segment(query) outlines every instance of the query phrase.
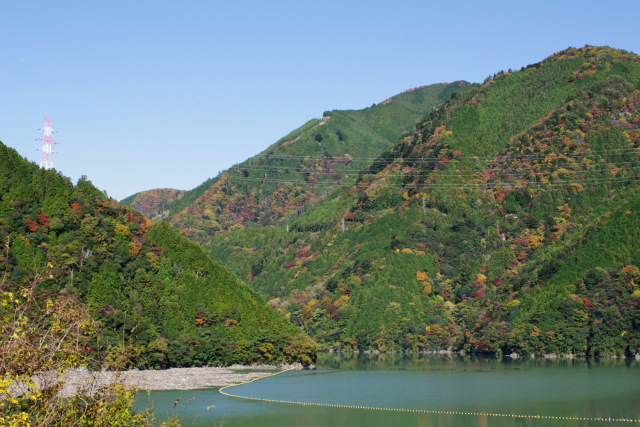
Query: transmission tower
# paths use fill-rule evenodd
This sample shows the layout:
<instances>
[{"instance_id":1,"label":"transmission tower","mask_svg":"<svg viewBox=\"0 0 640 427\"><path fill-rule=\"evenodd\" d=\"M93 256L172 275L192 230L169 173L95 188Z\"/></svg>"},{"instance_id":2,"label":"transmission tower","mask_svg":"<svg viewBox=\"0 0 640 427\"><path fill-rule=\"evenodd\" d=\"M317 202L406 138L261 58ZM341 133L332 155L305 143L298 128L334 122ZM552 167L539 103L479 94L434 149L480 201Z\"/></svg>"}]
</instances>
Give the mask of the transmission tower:
<instances>
[{"instance_id":1,"label":"transmission tower","mask_svg":"<svg viewBox=\"0 0 640 427\"><path fill-rule=\"evenodd\" d=\"M36 140L43 140L43 146L38 150L42 151L42 154L40 167L42 167L46 170L51 169L53 166L52 156L54 152L52 149L52 144L57 144L57 142L52 139L51 134L55 132L51 127L51 123L52 119L44 118L45 122L44 128L40 128L37 130L44 130L44 136L41 138L37 138Z\"/></svg>"}]
</instances>

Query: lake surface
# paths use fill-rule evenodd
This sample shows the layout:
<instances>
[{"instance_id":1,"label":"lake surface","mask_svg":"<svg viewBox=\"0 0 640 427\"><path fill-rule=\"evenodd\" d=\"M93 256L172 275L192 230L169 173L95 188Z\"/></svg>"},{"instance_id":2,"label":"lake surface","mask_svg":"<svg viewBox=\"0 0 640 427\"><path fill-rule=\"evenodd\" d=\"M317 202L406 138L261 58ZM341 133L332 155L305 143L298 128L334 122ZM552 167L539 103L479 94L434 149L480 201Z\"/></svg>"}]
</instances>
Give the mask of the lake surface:
<instances>
[{"instance_id":1,"label":"lake surface","mask_svg":"<svg viewBox=\"0 0 640 427\"><path fill-rule=\"evenodd\" d=\"M638 425L632 422L528 418L517 418L512 416L621 419L640 420L640 364L634 359L580 359L576 360L520 359L449 355L405 355L401 354L355 355L320 354L315 371L292 371L225 390L229 394L251 398L316 404L367 407L381 409L361 409L268 402L230 397L220 394L218 388L187 391L159 391L151 393L157 418L161 420L171 413L176 398L182 398L174 410L185 426L212 426L222 424L226 427L271 426L565 426ZM140 393L137 408L147 407L147 394ZM497 415L469 415L437 413L433 412L479 413ZM204 412L209 405L216 405L214 409ZM411 412L398 410L432 411L428 412Z\"/></svg>"}]
</instances>

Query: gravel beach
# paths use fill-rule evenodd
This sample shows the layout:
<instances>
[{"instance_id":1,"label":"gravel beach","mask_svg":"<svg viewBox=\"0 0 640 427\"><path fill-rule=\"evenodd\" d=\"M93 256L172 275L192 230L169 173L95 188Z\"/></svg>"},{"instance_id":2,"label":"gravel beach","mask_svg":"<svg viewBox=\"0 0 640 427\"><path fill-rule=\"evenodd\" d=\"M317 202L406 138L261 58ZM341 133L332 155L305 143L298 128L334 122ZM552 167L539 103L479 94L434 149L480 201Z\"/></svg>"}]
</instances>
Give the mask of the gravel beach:
<instances>
[{"instance_id":1,"label":"gravel beach","mask_svg":"<svg viewBox=\"0 0 640 427\"><path fill-rule=\"evenodd\" d=\"M237 365L226 367L175 368L164 370L136 370L117 372L103 371L97 372L84 369L67 371L64 376L65 385L59 395L63 397L69 397L74 395L79 387L95 388L112 382L118 378L126 385L141 390L184 390L226 386L251 380L256 378L274 374L289 369L303 369L302 364L292 365L253 365L249 366ZM45 382L56 381L49 377Z\"/></svg>"}]
</instances>

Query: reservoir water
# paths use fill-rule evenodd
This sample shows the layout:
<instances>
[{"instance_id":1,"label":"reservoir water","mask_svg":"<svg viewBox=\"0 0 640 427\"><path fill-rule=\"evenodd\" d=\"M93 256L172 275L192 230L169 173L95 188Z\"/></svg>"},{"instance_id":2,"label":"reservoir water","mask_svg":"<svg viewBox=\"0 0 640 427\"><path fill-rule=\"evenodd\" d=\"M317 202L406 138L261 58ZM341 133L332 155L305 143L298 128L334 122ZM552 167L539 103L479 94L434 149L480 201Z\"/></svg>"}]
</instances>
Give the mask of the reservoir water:
<instances>
[{"instance_id":1,"label":"reservoir water","mask_svg":"<svg viewBox=\"0 0 640 427\"><path fill-rule=\"evenodd\" d=\"M634 359L541 359L452 355L354 354L320 354L316 370L292 371L224 390L230 394L251 398L314 404L310 405L270 402L230 397L221 394L218 388L186 391L159 391L151 393L157 419L161 420L174 411L173 404L179 396L180 401L174 410L185 426L212 426L221 424L227 427L272 426L574 426L637 425L640 418L640 364ZM147 407L147 393L140 393L136 408ZM377 409L344 408L343 406L367 407ZM212 404L216 408L204 412ZM462 413L485 414L489 415L467 415ZM633 421L607 421L622 419Z\"/></svg>"}]
</instances>

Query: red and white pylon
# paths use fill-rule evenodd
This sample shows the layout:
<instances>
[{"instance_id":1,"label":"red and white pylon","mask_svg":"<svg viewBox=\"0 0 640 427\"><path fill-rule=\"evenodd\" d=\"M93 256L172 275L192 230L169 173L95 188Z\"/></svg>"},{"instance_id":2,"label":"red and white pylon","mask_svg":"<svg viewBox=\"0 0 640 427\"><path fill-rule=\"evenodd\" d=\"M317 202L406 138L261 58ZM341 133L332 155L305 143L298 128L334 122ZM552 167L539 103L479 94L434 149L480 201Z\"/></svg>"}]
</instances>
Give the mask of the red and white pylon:
<instances>
[{"instance_id":1,"label":"red and white pylon","mask_svg":"<svg viewBox=\"0 0 640 427\"><path fill-rule=\"evenodd\" d=\"M51 123L52 119L44 118L45 122L45 128L39 128L39 130L44 130L44 136L36 140L43 140L43 146L39 149L42 153L40 167L42 167L46 170L51 169L53 166L52 156L54 152L52 149L52 144L57 144L58 142L54 141L51 136L52 133L55 132L51 127Z\"/></svg>"}]
</instances>

